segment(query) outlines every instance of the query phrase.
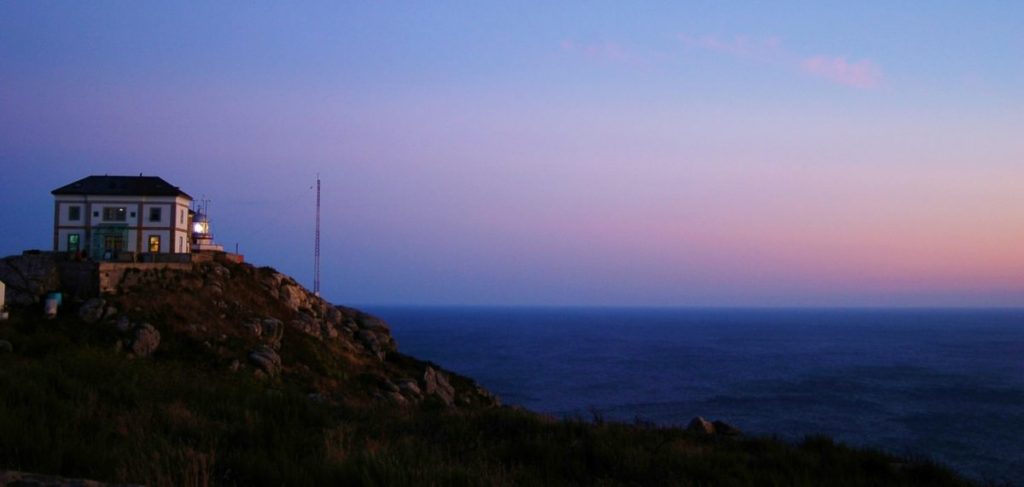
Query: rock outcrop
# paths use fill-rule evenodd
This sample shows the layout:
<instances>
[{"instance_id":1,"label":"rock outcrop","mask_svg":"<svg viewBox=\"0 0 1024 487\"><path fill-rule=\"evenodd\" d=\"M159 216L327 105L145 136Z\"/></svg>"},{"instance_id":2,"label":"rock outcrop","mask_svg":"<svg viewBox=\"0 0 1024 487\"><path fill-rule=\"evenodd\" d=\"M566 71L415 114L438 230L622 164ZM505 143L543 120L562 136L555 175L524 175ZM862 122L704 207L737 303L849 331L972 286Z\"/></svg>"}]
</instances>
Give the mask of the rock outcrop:
<instances>
[{"instance_id":1,"label":"rock outcrop","mask_svg":"<svg viewBox=\"0 0 1024 487\"><path fill-rule=\"evenodd\" d=\"M249 353L248 358L253 363L262 371L268 375L273 376L277 375L281 365L281 358L273 348L265 345L260 345Z\"/></svg>"},{"instance_id":2,"label":"rock outcrop","mask_svg":"<svg viewBox=\"0 0 1024 487\"><path fill-rule=\"evenodd\" d=\"M446 375L428 366L424 373L421 381L422 389L425 394L434 396L441 400L445 405L453 405L455 394L454 388L450 384Z\"/></svg>"},{"instance_id":3,"label":"rock outcrop","mask_svg":"<svg viewBox=\"0 0 1024 487\"><path fill-rule=\"evenodd\" d=\"M737 427L731 424L720 420L716 420L712 423L716 434L727 436L737 436L742 434L742 431Z\"/></svg>"},{"instance_id":4,"label":"rock outcrop","mask_svg":"<svg viewBox=\"0 0 1024 487\"><path fill-rule=\"evenodd\" d=\"M138 357L147 357L153 354L160 345L161 336L158 330L148 323L144 323L134 328L133 335L129 347L130 352Z\"/></svg>"},{"instance_id":5,"label":"rock outcrop","mask_svg":"<svg viewBox=\"0 0 1024 487\"><path fill-rule=\"evenodd\" d=\"M692 419L687 426L687 431L710 435L715 433L715 429L713 423L699 416Z\"/></svg>"},{"instance_id":6,"label":"rock outcrop","mask_svg":"<svg viewBox=\"0 0 1024 487\"><path fill-rule=\"evenodd\" d=\"M6 285L9 305L26 306L39 303L47 293L59 290L61 286L60 275L56 256L52 253L28 251L18 256L11 256L0 259L0 278Z\"/></svg>"},{"instance_id":7,"label":"rock outcrop","mask_svg":"<svg viewBox=\"0 0 1024 487\"><path fill-rule=\"evenodd\" d=\"M98 322L104 317L106 308L106 300L99 298L93 298L88 300L79 307L78 311L78 315L81 320L88 324L92 324Z\"/></svg>"},{"instance_id":8,"label":"rock outcrop","mask_svg":"<svg viewBox=\"0 0 1024 487\"><path fill-rule=\"evenodd\" d=\"M702 417L698 416L693 418L689 423L687 427L687 431L708 435L737 436L742 434L740 429L731 424L721 420L709 421Z\"/></svg>"},{"instance_id":9,"label":"rock outcrop","mask_svg":"<svg viewBox=\"0 0 1024 487\"><path fill-rule=\"evenodd\" d=\"M71 312L62 314L61 319L76 319L86 326L105 327L116 336L116 348L137 358L178 357L199 352L197 359L218 364L226 371L256 375L271 381L298 381L313 390L308 393L327 401L343 397L354 400L348 388L362 389L358 382L372 376L379 387L363 392L367 397L391 403L414 404L432 399L450 407L494 405L499 401L472 380L442 371L436 366L400 354L387 322L360 310L331 304L302 286L292 278L267 267L213 261L164 267L124 263L104 275L108 281L100 296L71 295L62 306ZM18 290L17 303L38 303L45 293L61 290L60 254L33 253L4 259L0 271L9 289Z\"/></svg>"}]
</instances>

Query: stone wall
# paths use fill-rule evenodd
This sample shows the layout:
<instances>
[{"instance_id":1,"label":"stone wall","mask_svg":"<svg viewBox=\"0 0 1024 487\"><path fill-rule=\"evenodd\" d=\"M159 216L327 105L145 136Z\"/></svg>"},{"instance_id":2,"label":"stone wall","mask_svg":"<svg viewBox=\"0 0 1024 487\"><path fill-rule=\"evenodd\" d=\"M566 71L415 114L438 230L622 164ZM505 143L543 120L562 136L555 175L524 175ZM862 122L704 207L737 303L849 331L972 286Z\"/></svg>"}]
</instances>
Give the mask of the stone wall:
<instances>
[{"instance_id":1,"label":"stone wall","mask_svg":"<svg viewBox=\"0 0 1024 487\"><path fill-rule=\"evenodd\" d=\"M170 269L184 271L188 271L192 269L192 263L125 263L103 262L98 264L98 289L100 293L117 293L119 285L124 277L126 271L131 270L143 271L153 270Z\"/></svg>"},{"instance_id":2,"label":"stone wall","mask_svg":"<svg viewBox=\"0 0 1024 487\"><path fill-rule=\"evenodd\" d=\"M7 288L6 299L8 305L27 306L40 303L49 292L62 292L68 298L88 299L104 293L116 293L125 273L129 270L141 271L167 269L190 271L194 265L190 262L99 262L75 260L65 253L32 251L27 251L21 255L11 256L0 259L0 281L4 282Z\"/></svg>"},{"instance_id":3,"label":"stone wall","mask_svg":"<svg viewBox=\"0 0 1024 487\"><path fill-rule=\"evenodd\" d=\"M221 251L200 251L189 254L193 263L208 263L212 262L240 264L244 262L244 257L240 254Z\"/></svg>"},{"instance_id":4,"label":"stone wall","mask_svg":"<svg viewBox=\"0 0 1024 487\"><path fill-rule=\"evenodd\" d=\"M27 251L20 255L0 258L0 280L7 285L6 302L11 305L25 306L40 303L48 292L61 292L71 298L87 299L106 293L117 293L125 273L130 270L144 271L168 269L187 271L193 270L193 263L214 262L232 262L239 263L243 260L240 255L224 252L162 255L158 262L98 262L74 259L72 254L60 252Z\"/></svg>"}]
</instances>

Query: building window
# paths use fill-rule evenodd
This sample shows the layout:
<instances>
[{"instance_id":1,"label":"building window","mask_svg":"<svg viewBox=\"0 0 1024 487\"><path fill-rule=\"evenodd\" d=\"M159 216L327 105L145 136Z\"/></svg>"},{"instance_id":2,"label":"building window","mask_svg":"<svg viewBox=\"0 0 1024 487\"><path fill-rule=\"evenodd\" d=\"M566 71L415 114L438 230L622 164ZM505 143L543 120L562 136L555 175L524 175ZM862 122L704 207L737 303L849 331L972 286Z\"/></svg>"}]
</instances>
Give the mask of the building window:
<instances>
[{"instance_id":1,"label":"building window","mask_svg":"<svg viewBox=\"0 0 1024 487\"><path fill-rule=\"evenodd\" d=\"M151 235L148 239L148 246L149 252L154 253L160 252L160 236L156 235Z\"/></svg>"},{"instance_id":2,"label":"building window","mask_svg":"<svg viewBox=\"0 0 1024 487\"><path fill-rule=\"evenodd\" d=\"M126 221L126 207L105 207L103 210L103 221Z\"/></svg>"},{"instance_id":3,"label":"building window","mask_svg":"<svg viewBox=\"0 0 1024 487\"><path fill-rule=\"evenodd\" d=\"M183 252L184 246L184 241L182 236L179 236L178 239L178 252Z\"/></svg>"},{"instance_id":4,"label":"building window","mask_svg":"<svg viewBox=\"0 0 1024 487\"><path fill-rule=\"evenodd\" d=\"M185 210L181 210L180 213L179 219L179 223L183 225L185 224Z\"/></svg>"},{"instance_id":5,"label":"building window","mask_svg":"<svg viewBox=\"0 0 1024 487\"><path fill-rule=\"evenodd\" d=\"M69 252L78 252L80 247L80 237L78 233L73 233L67 235L67 246L66 250Z\"/></svg>"},{"instance_id":6,"label":"building window","mask_svg":"<svg viewBox=\"0 0 1024 487\"><path fill-rule=\"evenodd\" d=\"M158 207L154 207L149 209L149 222L159 222L162 218L162 208Z\"/></svg>"},{"instance_id":7,"label":"building window","mask_svg":"<svg viewBox=\"0 0 1024 487\"><path fill-rule=\"evenodd\" d=\"M68 221L79 221L81 218L81 206L70 206L68 209Z\"/></svg>"}]
</instances>

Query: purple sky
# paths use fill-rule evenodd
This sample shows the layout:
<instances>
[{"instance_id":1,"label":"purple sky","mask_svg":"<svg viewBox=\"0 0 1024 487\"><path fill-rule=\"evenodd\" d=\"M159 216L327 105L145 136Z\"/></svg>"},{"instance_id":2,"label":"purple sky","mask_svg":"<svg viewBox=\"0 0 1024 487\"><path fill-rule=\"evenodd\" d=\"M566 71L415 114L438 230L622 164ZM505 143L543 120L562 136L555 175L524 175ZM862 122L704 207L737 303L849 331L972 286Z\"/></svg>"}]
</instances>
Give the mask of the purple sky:
<instances>
[{"instance_id":1,"label":"purple sky","mask_svg":"<svg viewBox=\"0 0 1024 487\"><path fill-rule=\"evenodd\" d=\"M52 189L90 174L157 174L197 197L209 197L216 240L258 265L271 265L311 285L314 181L319 172L324 186L322 287L329 300L350 304L801 306L1024 306L1024 7L1011 2L918 5L887 2L775 2L743 7L716 2L635 4L591 2L546 2L330 2L283 5L135 2L0 2L0 254L51 246Z\"/></svg>"}]
</instances>

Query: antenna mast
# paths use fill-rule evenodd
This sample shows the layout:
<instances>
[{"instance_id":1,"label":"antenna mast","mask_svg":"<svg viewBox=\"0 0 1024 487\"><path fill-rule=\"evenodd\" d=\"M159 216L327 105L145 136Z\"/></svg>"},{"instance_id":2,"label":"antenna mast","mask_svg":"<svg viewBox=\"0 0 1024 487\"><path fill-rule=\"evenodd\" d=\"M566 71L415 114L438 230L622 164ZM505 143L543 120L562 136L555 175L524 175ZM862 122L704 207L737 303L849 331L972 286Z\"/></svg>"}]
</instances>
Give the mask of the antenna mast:
<instances>
[{"instance_id":1,"label":"antenna mast","mask_svg":"<svg viewBox=\"0 0 1024 487\"><path fill-rule=\"evenodd\" d=\"M321 185L319 175L317 173L316 190L316 202L315 225L315 238L314 261L314 276L313 291L316 296L320 296L320 219Z\"/></svg>"}]
</instances>

